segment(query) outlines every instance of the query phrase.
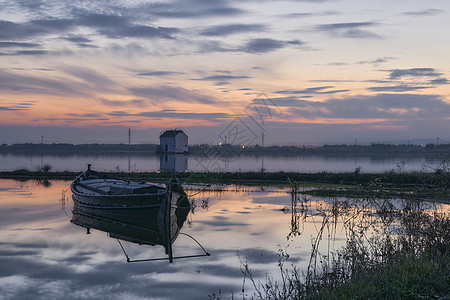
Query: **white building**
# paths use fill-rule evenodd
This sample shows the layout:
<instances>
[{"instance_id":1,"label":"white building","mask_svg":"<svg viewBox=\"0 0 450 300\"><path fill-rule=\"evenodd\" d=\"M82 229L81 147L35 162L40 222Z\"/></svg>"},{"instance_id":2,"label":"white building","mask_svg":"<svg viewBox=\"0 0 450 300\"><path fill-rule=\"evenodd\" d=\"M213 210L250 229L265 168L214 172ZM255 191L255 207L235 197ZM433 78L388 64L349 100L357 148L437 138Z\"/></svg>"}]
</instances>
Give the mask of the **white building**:
<instances>
[{"instance_id":1,"label":"white building","mask_svg":"<svg viewBox=\"0 0 450 300\"><path fill-rule=\"evenodd\" d=\"M188 136L181 130L168 130L160 135L160 151L164 153L184 153L188 152Z\"/></svg>"}]
</instances>

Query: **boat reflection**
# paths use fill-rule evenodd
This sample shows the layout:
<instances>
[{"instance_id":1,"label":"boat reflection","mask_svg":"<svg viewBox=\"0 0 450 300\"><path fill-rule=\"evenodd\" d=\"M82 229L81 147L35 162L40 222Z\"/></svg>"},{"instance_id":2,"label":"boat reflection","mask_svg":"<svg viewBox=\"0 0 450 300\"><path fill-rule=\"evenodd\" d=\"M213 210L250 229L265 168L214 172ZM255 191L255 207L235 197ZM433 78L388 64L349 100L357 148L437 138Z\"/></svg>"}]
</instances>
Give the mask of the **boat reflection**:
<instances>
[{"instance_id":1,"label":"boat reflection","mask_svg":"<svg viewBox=\"0 0 450 300\"><path fill-rule=\"evenodd\" d=\"M127 259L127 262L134 262L158 260L163 260L167 259L171 262L177 258L204 256L210 256L199 243L205 254L198 255L173 257L172 246L179 234L182 227L186 220L191 208L190 203L185 193L168 192L159 206L155 206L134 208L107 207L103 206L99 208L91 205L84 205L74 199L74 206L71 223L86 228L89 235L91 229L99 230L107 233L109 237L117 239ZM134 260L130 259L120 241L135 243L140 245L163 246L168 257Z\"/></svg>"}]
</instances>

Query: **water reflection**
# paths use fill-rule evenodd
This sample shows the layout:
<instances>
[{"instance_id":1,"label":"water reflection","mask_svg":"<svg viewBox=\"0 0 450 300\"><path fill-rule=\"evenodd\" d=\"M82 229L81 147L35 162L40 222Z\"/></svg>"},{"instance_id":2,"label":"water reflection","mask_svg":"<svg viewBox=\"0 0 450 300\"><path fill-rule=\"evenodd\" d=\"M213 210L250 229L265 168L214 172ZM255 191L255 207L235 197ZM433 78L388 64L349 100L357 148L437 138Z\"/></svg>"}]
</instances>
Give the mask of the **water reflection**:
<instances>
[{"instance_id":1,"label":"water reflection","mask_svg":"<svg viewBox=\"0 0 450 300\"><path fill-rule=\"evenodd\" d=\"M421 171L424 165L436 168L441 161L441 157L405 156L384 155L375 157L367 156L327 156L313 155L291 156L270 156L266 155L256 156L243 153L241 156L228 158L219 156L197 156L192 154L188 156L188 161L179 161L174 157L175 168L181 172L186 167L191 171L269 171L332 172L353 172L357 167L361 167L361 172L379 172L395 170L398 164L406 162L403 166L403 171ZM75 155L29 155L0 153L0 170L9 171L24 168L33 171L46 164L52 165L52 171L80 171L80 167L88 163L93 163L99 170L110 171L114 170L121 171L159 171L161 167L166 168L165 155L159 156L155 154L141 155L133 155L123 154L117 155L97 154ZM166 166L173 170L174 166ZM167 156L167 163L171 158ZM431 171L427 167L424 171Z\"/></svg>"},{"instance_id":2,"label":"water reflection","mask_svg":"<svg viewBox=\"0 0 450 300\"><path fill-rule=\"evenodd\" d=\"M185 172L188 168L188 155L184 154L163 154L161 155L160 156L160 169L161 171L170 172Z\"/></svg>"},{"instance_id":3,"label":"water reflection","mask_svg":"<svg viewBox=\"0 0 450 300\"><path fill-rule=\"evenodd\" d=\"M213 256L200 259L174 260L173 265L163 261L147 263L126 264L121 246L104 232L109 232L124 237L129 233L122 231L102 230L89 223L82 228L69 222L81 210L73 205L68 181L51 181L51 187L46 187L31 181L21 182L0 179L0 298L9 299L125 299L207 299L211 293L221 291L222 298L244 298L242 291L243 277L239 258L248 265L252 272L255 282L265 283L269 277L282 282L278 263L281 258L285 266L294 266L300 270L314 271L314 265L319 266L325 261L330 267L333 262L333 251L364 242L375 258L382 259L375 251L386 231L391 239L398 237L420 243L427 237L415 237L412 232L423 223L414 222L421 213L430 215L436 212L448 212L450 206L394 199L370 199L324 198L307 195L308 187L298 185L296 194L289 188L269 187L261 188L237 186L214 187L200 192L188 189L189 200L196 209L185 217L186 211L180 211L176 219L184 220L181 230L174 243L174 253L180 255L200 253L198 245L181 233L189 234L205 245ZM164 246L133 243L121 239L130 259L166 257ZM139 225L139 220L122 216L116 217L81 211L91 222L105 223L114 228L114 222ZM251 298L254 290L247 282L245 298ZM141 236L134 235L126 239L143 240ZM91 234L87 236L85 227L91 228ZM355 265L367 262L355 260Z\"/></svg>"}]
</instances>

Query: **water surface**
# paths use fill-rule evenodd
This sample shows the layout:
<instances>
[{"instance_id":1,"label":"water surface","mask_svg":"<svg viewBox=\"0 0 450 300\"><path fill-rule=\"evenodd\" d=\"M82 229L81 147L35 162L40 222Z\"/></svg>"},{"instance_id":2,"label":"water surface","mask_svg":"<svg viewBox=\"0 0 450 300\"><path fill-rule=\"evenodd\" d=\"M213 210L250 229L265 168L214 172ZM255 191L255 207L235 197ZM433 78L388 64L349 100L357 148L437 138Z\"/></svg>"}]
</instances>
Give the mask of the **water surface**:
<instances>
[{"instance_id":1,"label":"water surface","mask_svg":"<svg viewBox=\"0 0 450 300\"><path fill-rule=\"evenodd\" d=\"M306 268L310 263L312 243L318 240L319 250L325 254L344 245L346 241L346 233L343 219L337 219L334 226L328 226L322 231L323 219L328 218L336 199L314 198L302 195L300 203L293 212L289 188L221 186L214 191L197 191L188 189L193 208L182 228L182 232L194 237L212 256L177 260L171 264L167 260L138 263L127 263L123 252L118 242L103 231L92 230L86 235L86 229L70 223L73 207L68 181L51 181L45 184L34 181L21 182L10 180L0 180L0 299L207 299L212 293L242 298L243 275L242 269L247 263L257 280L264 282L267 276L279 279L278 261L289 252L289 258L284 264ZM121 242L127 253L133 259L166 257L163 247L139 245L128 242ZM193 240L184 235L179 235L173 246L175 256L200 254L202 250ZM424 209L448 210L448 206L431 204ZM244 285L247 296L252 294L252 284L247 280ZM374 208L364 208L365 214L375 218ZM401 205L401 201L393 201L393 205Z\"/></svg>"},{"instance_id":2,"label":"water surface","mask_svg":"<svg viewBox=\"0 0 450 300\"><path fill-rule=\"evenodd\" d=\"M124 171L149 171L170 170L170 168L179 172L188 170L193 171L259 171L263 170L267 171L320 172L324 171L331 172L351 172L358 168L363 172L381 172L393 170L412 171L431 171L439 166L442 158L436 157L391 155L379 156L352 155L348 156L342 155L328 156L320 155L286 156L258 156L244 155L229 158L209 157L203 157L191 155L171 155L167 156L147 155L33 155L0 154L0 171L9 171L21 169L35 170L46 164L52 165L52 171L80 171L85 169L88 163L92 164L96 170L105 171L119 170Z\"/></svg>"}]
</instances>

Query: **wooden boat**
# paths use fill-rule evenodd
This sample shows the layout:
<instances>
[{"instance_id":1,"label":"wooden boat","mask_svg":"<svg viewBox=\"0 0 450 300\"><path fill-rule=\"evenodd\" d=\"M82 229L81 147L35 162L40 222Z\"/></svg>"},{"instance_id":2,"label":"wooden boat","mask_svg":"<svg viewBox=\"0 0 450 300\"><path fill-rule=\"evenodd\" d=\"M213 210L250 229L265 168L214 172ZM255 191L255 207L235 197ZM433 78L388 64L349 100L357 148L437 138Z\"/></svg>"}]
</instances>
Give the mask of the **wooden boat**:
<instances>
[{"instance_id":1,"label":"wooden boat","mask_svg":"<svg viewBox=\"0 0 450 300\"><path fill-rule=\"evenodd\" d=\"M91 228L107 232L110 237L124 241L147 245L163 245L171 263L173 259L172 245L179 233L190 211L190 203L181 185L176 182L170 182L164 187L157 185L141 182L134 182L108 178L105 174L91 170L88 164L88 169L77 177L71 184L71 188L73 195L74 206L71 223L86 228L89 234ZM124 250L128 262L134 262L129 259ZM147 259L146 261L156 259Z\"/></svg>"},{"instance_id":2,"label":"wooden boat","mask_svg":"<svg viewBox=\"0 0 450 300\"><path fill-rule=\"evenodd\" d=\"M74 201L80 206L88 206L92 208L105 209L133 209L154 207L158 208L164 199L168 194L169 185L172 194L179 196L186 196L181 185L174 182L169 183L168 185L164 186L143 182L129 181L111 178L103 173L91 170L91 165L88 165L88 169L75 178L71 185L72 196Z\"/></svg>"},{"instance_id":3,"label":"wooden boat","mask_svg":"<svg viewBox=\"0 0 450 300\"><path fill-rule=\"evenodd\" d=\"M183 225L186 220L190 210L190 204L187 198L183 197L178 197L173 204L168 197L163 202L159 208L152 207L129 210L125 209L114 209L93 207L84 205L74 202L74 208L72 212L72 218L70 222L79 226L86 228L88 234L92 228L98 230L105 232L112 238L141 245L149 245L154 246L159 245L163 246L170 262L173 262L173 255L172 246L178 236ZM124 252L128 262L135 262L130 260L124 249ZM156 259L147 259L144 261L154 260Z\"/></svg>"}]
</instances>

